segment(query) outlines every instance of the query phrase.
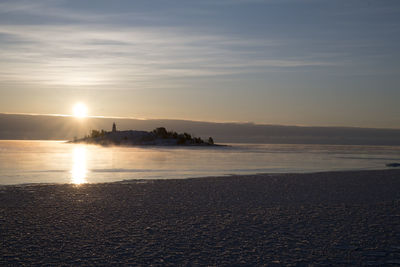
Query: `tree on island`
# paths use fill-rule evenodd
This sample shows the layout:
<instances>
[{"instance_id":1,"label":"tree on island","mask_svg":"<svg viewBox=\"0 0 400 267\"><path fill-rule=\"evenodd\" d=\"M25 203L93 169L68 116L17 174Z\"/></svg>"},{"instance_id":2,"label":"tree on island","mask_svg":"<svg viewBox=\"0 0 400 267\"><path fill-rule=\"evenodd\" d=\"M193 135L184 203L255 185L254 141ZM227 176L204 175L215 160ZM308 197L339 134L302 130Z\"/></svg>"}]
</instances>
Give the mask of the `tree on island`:
<instances>
[{"instance_id":1,"label":"tree on island","mask_svg":"<svg viewBox=\"0 0 400 267\"><path fill-rule=\"evenodd\" d=\"M168 133L166 129L167 128L161 127L154 129L153 132L155 134L158 136L163 137L161 138L166 138L168 137Z\"/></svg>"},{"instance_id":2,"label":"tree on island","mask_svg":"<svg viewBox=\"0 0 400 267\"><path fill-rule=\"evenodd\" d=\"M209 137L208 142L209 144L213 145L214 143L214 141L212 137Z\"/></svg>"},{"instance_id":3,"label":"tree on island","mask_svg":"<svg viewBox=\"0 0 400 267\"><path fill-rule=\"evenodd\" d=\"M74 138L74 142L82 142L95 143L108 145L113 144L117 145L121 144L140 145L190 145L214 145L214 140L210 136L207 141L205 141L199 137L196 137L186 132L180 134L174 131L169 131L164 127L159 127L150 132L142 131L135 131L131 130L125 131L118 131L114 122L112 126L112 131L110 132L102 130L91 130L90 133L81 139Z\"/></svg>"},{"instance_id":4,"label":"tree on island","mask_svg":"<svg viewBox=\"0 0 400 267\"><path fill-rule=\"evenodd\" d=\"M106 135L106 133L103 129L100 131L96 130L92 130L89 136L87 137L91 138L95 138L102 137Z\"/></svg>"}]
</instances>

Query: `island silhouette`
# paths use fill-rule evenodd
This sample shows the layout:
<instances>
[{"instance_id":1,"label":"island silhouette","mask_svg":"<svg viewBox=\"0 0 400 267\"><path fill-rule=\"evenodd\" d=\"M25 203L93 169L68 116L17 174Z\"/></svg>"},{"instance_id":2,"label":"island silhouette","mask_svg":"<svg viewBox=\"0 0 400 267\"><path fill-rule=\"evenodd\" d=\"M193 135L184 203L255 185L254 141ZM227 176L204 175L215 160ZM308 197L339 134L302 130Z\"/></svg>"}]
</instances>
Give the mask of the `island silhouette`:
<instances>
[{"instance_id":1,"label":"island silhouette","mask_svg":"<svg viewBox=\"0 0 400 267\"><path fill-rule=\"evenodd\" d=\"M195 137L188 133L178 133L174 131L169 131L164 127L159 127L149 132L148 131L128 130L122 131L118 130L114 121L112 127L112 131L98 130L92 130L90 134L80 139L75 138L71 143L84 143L104 145L115 145L138 146L147 146L145 145L154 146L221 146L216 144L215 145L213 138L209 137L207 141L205 141L199 137Z\"/></svg>"}]
</instances>

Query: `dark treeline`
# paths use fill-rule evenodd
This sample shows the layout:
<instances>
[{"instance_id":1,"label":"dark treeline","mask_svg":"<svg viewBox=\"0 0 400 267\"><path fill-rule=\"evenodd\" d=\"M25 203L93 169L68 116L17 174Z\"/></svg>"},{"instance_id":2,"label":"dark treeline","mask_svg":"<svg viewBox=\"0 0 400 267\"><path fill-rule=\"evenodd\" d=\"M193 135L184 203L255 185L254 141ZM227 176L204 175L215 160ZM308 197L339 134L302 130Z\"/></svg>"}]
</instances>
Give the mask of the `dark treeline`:
<instances>
[{"instance_id":1,"label":"dark treeline","mask_svg":"<svg viewBox=\"0 0 400 267\"><path fill-rule=\"evenodd\" d=\"M128 130L128 131L117 131L114 123L112 131L98 130L91 130L90 134L80 139L74 138L74 142L83 142L105 144L113 144L117 145L121 144L144 145L152 145L156 144L155 141L160 141L166 140L171 141L172 139L174 143L168 142L169 145L214 145L214 140L210 136L206 142L202 138L193 136L186 132L182 133L178 133L174 131L169 131L164 127L159 127L149 132Z\"/></svg>"}]
</instances>

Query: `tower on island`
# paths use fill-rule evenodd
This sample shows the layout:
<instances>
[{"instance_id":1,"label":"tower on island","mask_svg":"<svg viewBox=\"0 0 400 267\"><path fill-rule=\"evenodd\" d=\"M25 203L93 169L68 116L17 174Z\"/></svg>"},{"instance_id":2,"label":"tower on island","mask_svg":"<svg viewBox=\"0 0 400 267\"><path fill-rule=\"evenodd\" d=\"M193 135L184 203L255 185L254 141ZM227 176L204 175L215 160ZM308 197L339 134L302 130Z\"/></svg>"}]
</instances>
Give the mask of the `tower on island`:
<instances>
[{"instance_id":1,"label":"tower on island","mask_svg":"<svg viewBox=\"0 0 400 267\"><path fill-rule=\"evenodd\" d=\"M115 122L113 122L112 128L112 132L116 132L117 131Z\"/></svg>"}]
</instances>

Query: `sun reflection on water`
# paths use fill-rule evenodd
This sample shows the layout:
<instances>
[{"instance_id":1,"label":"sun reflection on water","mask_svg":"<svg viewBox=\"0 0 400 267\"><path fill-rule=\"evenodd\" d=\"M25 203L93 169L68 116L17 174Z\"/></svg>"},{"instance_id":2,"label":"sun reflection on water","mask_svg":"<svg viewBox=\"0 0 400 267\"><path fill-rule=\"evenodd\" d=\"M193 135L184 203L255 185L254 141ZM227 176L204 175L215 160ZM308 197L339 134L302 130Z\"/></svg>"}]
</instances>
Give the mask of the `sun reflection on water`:
<instances>
[{"instance_id":1,"label":"sun reflection on water","mask_svg":"<svg viewBox=\"0 0 400 267\"><path fill-rule=\"evenodd\" d=\"M80 147L75 147L73 151L73 165L71 171L71 183L78 185L88 182L86 180L87 173L86 160L86 148L82 146L78 146Z\"/></svg>"}]
</instances>

